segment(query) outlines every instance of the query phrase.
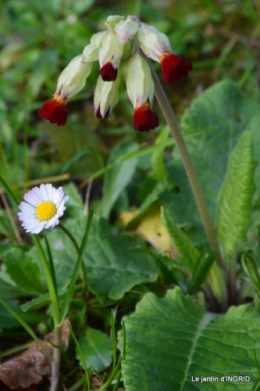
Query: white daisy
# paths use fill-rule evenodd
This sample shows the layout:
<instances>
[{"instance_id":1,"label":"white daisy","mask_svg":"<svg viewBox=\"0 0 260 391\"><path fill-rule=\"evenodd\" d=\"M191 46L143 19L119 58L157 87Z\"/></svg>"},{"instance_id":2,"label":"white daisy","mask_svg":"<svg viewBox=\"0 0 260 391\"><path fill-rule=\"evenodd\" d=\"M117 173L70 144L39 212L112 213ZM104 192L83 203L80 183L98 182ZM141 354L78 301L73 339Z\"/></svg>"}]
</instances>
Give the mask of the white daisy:
<instances>
[{"instance_id":1,"label":"white daisy","mask_svg":"<svg viewBox=\"0 0 260 391\"><path fill-rule=\"evenodd\" d=\"M50 184L41 184L40 187L35 187L29 191L24 196L24 201L20 202L19 208L21 212L17 214L26 232L37 234L45 228L53 228L59 223L59 219L63 214L65 210L65 204L69 198L69 196L65 196L61 186L57 190Z\"/></svg>"}]
</instances>

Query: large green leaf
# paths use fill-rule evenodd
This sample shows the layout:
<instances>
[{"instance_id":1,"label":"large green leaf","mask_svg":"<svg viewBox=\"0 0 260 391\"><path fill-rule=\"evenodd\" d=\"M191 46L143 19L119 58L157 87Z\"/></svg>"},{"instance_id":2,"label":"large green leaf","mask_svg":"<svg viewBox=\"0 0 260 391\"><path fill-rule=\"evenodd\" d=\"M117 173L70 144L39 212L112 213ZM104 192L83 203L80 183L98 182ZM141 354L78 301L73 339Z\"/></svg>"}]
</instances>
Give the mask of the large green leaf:
<instances>
[{"instance_id":1,"label":"large green leaf","mask_svg":"<svg viewBox=\"0 0 260 391\"><path fill-rule=\"evenodd\" d=\"M88 241L84 254L84 260L86 267L88 284L91 291L101 300L108 298L115 300L119 299L134 286L144 282L152 282L156 280L157 276L157 268L154 256L144 247L143 242L139 239L130 235L126 235L115 237L110 233L110 229L108 223L104 219L94 218L91 225ZM48 238L53 256L58 285L59 289L63 289L69 284L76 257L75 250L70 241L58 228L49 233ZM79 243L81 239L85 223L85 218L71 220L66 223L66 227ZM42 268L39 258L35 248L29 252L35 261L36 259L40 268Z\"/></svg>"},{"instance_id":2,"label":"large green leaf","mask_svg":"<svg viewBox=\"0 0 260 391\"><path fill-rule=\"evenodd\" d=\"M14 249L9 251L6 255L4 263L7 272L9 276L16 286L30 292L38 293L39 294L48 292L46 286L43 284L40 270L38 266L32 259L29 255L18 249Z\"/></svg>"},{"instance_id":3,"label":"large green leaf","mask_svg":"<svg viewBox=\"0 0 260 391\"><path fill-rule=\"evenodd\" d=\"M83 354L85 361L86 367L94 371L101 372L111 364L112 358L112 343L108 336L101 331L90 328L86 328L85 332L83 333L79 339L79 344ZM79 353L76 357L81 361Z\"/></svg>"},{"instance_id":4,"label":"large green leaf","mask_svg":"<svg viewBox=\"0 0 260 391\"><path fill-rule=\"evenodd\" d=\"M100 207L100 212L103 217L108 217L113 206L115 202L118 198L131 179L133 175L138 161L137 157L133 157L133 158L126 161L122 161L122 164L116 165L106 172L104 180L103 194L103 198ZM119 160L124 155L137 149L137 144L132 142L124 142L117 145L111 153L107 164L108 166Z\"/></svg>"},{"instance_id":5,"label":"large green leaf","mask_svg":"<svg viewBox=\"0 0 260 391\"><path fill-rule=\"evenodd\" d=\"M190 185L188 181L187 175L183 166L182 162L174 161L167 165L168 181L172 183L174 186L172 190L166 189L158 196L159 200L163 206L165 206L170 214L171 218L176 224L181 225L185 225L188 223L196 224L200 224L200 219Z\"/></svg>"},{"instance_id":6,"label":"large green leaf","mask_svg":"<svg viewBox=\"0 0 260 391\"><path fill-rule=\"evenodd\" d=\"M217 233L220 243L225 254L229 255L236 250L240 242L244 242L246 238L246 233L250 225L251 221L252 200L255 189L254 180L254 173L256 165L253 154L253 140L251 132L244 132L239 142L230 158L228 169L224 182L219 194L217 220Z\"/></svg>"},{"instance_id":7,"label":"large green leaf","mask_svg":"<svg viewBox=\"0 0 260 391\"><path fill-rule=\"evenodd\" d=\"M146 390L151 391L204 391L230 390L239 391L251 391L257 381L258 373L255 357L259 358L260 352L260 316L251 305L236 307L231 307L226 315L217 315L206 313L203 307L189 296L184 296L180 288L176 288L169 291L164 299L157 298L154 294L148 293L137 306L135 313L124 318L125 330L125 346L123 333L119 332L120 349L124 350L125 358L122 363L122 371L126 391ZM249 376L243 380L225 380L222 376L240 376ZM215 380L202 382L201 378L214 376ZM194 381L197 376L199 381Z\"/></svg>"},{"instance_id":8,"label":"large green leaf","mask_svg":"<svg viewBox=\"0 0 260 391\"><path fill-rule=\"evenodd\" d=\"M217 195L224 179L228 164L228 160L243 131L247 130L248 126L252 124L252 119L259 111L259 103L248 98L236 83L229 81L222 81L208 89L198 97L186 111L181 122L181 127L190 153L198 174L206 199L212 217L215 217L216 209ZM180 156L176 157L180 162Z\"/></svg>"},{"instance_id":9,"label":"large green leaf","mask_svg":"<svg viewBox=\"0 0 260 391\"><path fill-rule=\"evenodd\" d=\"M115 237L111 235L109 226L104 219L97 219L93 221L84 258L86 264L90 289L101 298L107 296L114 300L120 299L124 293L130 290L134 286L144 282L154 282L157 277L157 268L154 256L144 247L144 243L137 238L129 235L124 235L119 237Z\"/></svg>"}]
</instances>

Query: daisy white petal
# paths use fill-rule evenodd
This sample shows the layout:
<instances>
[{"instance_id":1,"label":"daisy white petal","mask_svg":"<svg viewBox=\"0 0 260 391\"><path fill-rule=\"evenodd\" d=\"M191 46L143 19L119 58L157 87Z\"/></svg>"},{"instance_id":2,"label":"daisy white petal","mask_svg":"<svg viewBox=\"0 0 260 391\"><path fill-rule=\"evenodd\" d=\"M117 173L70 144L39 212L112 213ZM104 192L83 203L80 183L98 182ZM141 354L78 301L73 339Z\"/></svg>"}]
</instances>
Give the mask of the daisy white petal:
<instances>
[{"instance_id":1,"label":"daisy white petal","mask_svg":"<svg viewBox=\"0 0 260 391\"><path fill-rule=\"evenodd\" d=\"M27 232L37 234L44 229L52 228L59 224L59 219L63 214L65 210L65 204L70 197L65 196L61 187L57 189L50 184L41 184L40 187L35 187L29 191L24 195L24 199L19 206L20 212L17 214L21 224Z\"/></svg>"},{"instance_id":2,"label":"daisy white petal","mask_svg":"<svg viewBox=\"0 0 260 391\"><path fill-rule=\"evenodd\" d=\"M36 206L40 201L41 200L38 194L35 190L35 188L33 188L33 189L26 193L24 197L24 200L30 204L31 205Z\"/></svg>"}]
</instances>

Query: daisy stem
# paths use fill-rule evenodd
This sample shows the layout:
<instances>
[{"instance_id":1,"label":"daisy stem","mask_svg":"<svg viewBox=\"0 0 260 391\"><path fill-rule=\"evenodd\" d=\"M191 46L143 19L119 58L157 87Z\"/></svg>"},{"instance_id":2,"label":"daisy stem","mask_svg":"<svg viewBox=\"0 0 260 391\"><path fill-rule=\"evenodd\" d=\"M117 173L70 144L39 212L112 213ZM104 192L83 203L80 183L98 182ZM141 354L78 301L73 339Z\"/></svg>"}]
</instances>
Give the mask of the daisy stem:
<instances>
[{"instance_id":1,"label":"daisy stem","mask_svg":"<svg viewBox=\"0 0 260 391\"><path fill-rule=\"evenodd\" d=\"M41 244L39 239L38 239L37 235L33 234L32 233L32 237L35 245L39 254L44 270L46 278L50 296L52 306L53 316L53 317L55 328L59 325L60 321L60 312L58 298L53 280L52 281L52 276L48 262Z\"/></svg>"},{"instance_id":2,"label":"daisy stem","mask_svg":"<svg viewBox=\"0 0 260 391\"><path fill-rule=\"evenodd\" d=\"M68 229L60 223L59 226L59 227L67 236L71 241L78 255L80 250L80 249L75 239ZM82 258L81 266L81 270L83 283L83 291L86 292L87 286L87 275L84 263Z\"/></svg>"},{"instance_id":3,"label":"daisy stem","mask_svg":"<svg viewBox=\"0 0 260 391\"><path fill-rule=\"evenodd\" d=\"M190 184L197 206L208 240L210 244L211 248L216 250L218 254L218 259L220 263L222 259L216 235L209 214L203 193L193 164L186 145L183 138L180 128L176 119L167 97L155 72L148 59L147 59L150 66L151 71L154 82L155 88L155 95L173 137L179 150Z\"/></svg>"},{"instance_id":4,"label":"daisy stem","mask_svg":"<svg viewBox=\"0 0 260 391\"><path fill-rule=\"evenodd\" d=\"M54 360L51 365L51 374L50 387L50 391L56 391L57 389L59 378L60 359L61 351L60 353L61 345L61 327L55 327L54 332L54 338L53 345L54 343L53 358Z\"/></svg>"},{"instance_id":5,"label":"daisy stem","mask_svg":"<svg viewBox=\"0 0 260 391\"><path fill-rule=\"evenodd\" d=\"M60 357L61 341L61 336L60 317L61 317L60 313L58 297L55 285L55 281L53 281L51 270L38 236L32 233L33 240L41 259L45 274L48 286L52 307L53 316L54 324L54 342L53 357L54 361L51 364L51 378L50 391L56 391L57 389L59 378Z\"/></svg>"}]
</instances>

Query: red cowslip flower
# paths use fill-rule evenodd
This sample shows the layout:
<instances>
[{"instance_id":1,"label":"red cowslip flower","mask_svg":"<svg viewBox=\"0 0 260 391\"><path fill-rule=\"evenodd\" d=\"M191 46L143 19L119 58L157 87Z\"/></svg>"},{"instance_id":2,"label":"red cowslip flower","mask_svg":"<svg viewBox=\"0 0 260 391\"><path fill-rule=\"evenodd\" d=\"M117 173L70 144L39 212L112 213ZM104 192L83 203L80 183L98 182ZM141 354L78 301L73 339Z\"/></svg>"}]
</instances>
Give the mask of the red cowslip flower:
<instances>
[{"instance_id":1,"label":"red cowslip flower","mask_svg":"<svg viewBox=\"0 0 260 391\"><path fill-rule=\"evenodd\" d=\"M137 105L135 109L133 120L133 126L135 130L142 131L140 132L146 131L146 132L159 126L159 120L157 115L150 107L149 101L145 103L145 104L141 106Z\"/></svg>"},{"instance_id":2,"label":"red cowslip flower","mask_svg":"<svg viewBox=\"0 0 260 391\"><path fill-rule=\"evenodd\" d=\"M117 77L117 72L119 71L115 68L114 67L112 61L108 61L101 69L100 67L100 74L102 78L102 80L108 82L115 81Z\"/></svg>"},{"instance_id":3,"label":"red cowslip flower","mask_svg":"<svg viewBox=\"0 0 260 391\"><path fill-rule=\"evenodd\" d=\"M189 71L191 71L193 67L191 63L187 60L184 58L174 54L166 51L163 56L159 58L161 65L162 76L165 81L169 83L173 83L178 82L182 80L188 76Z\"/></svg>"},{"instance_id":4,"label":"red cowslip flower","mask_svg":"<svg viewBox=\"0 0 260 391\"><path fill-rule=\"evenodd\" d=\"M48 120L52 123L58 124L56 125L58 126L64 126L66 122L67 118L67 111L65 106L66 100L66 98L61 98L60 94L55 94L52 100L45 102L39 111L40 116Z\"/></svg>"}]
</instances>

